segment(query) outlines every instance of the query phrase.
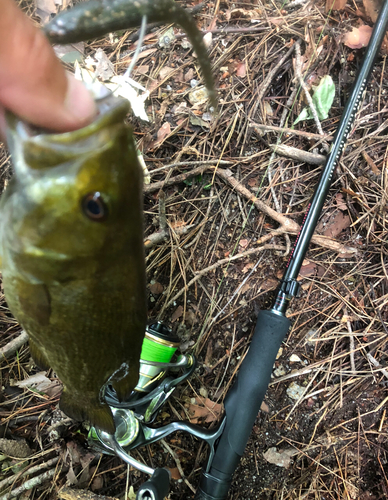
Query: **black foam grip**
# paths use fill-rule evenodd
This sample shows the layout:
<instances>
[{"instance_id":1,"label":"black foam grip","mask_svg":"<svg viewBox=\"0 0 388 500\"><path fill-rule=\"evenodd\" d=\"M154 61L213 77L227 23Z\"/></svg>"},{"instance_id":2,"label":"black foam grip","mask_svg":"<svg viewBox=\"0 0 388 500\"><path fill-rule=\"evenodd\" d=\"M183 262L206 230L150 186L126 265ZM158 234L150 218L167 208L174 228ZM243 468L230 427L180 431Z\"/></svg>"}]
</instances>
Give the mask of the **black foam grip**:
<instances>
[{"instance_id":1,"label":"black foam grip","mask_svg":"<svg viewBox=\"0 0 388 500\"><path fill-rule=\"evenodd\" d=\"M153 498L156 500L162 500L168 495L169 491L169 487L170 475L167 469L159 468L161 469L156 469L154 473L149 480L142 484L138 491L136 496L136 500L149 500Z\"/></svg>"},{"instance_id":2,"label":"black foam grip","mask_svg":"<svg viewBox=\"0 0 388 500\"><path fill-rule=\"evenodd\" d=\"M196 495L196 500L222 500L226 498L232 479L233 474L243 453L262 402L269 384L273 367L279 348L289 329L290 321L284 316L271 311L260 311L250 348L241 366L236 380L225 399L225 406L226 426L217 445L214 457L207 473L202 474L199 490Z\"/></svg>"}]
</instances>

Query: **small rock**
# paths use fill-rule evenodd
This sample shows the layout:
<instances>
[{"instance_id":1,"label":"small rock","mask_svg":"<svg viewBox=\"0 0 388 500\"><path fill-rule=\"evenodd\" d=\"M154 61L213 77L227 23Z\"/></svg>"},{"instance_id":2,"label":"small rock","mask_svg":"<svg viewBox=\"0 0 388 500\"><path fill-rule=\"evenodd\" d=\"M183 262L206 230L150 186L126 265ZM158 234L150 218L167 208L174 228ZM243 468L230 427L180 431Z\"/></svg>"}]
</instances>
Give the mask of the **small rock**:
<instances>
[{"instance_id":1,"label":"small rock","mask_svg":"<svg viewBox=\"0 0 388 500\"><path fill-rule=\"evenodd\" d=\"M283 352L283 349L284 348L280 347L277 354L276 359L276 360L279 359Z\"/></svg>"},{"instance_id":2,"label":"small rock","mask_svg":"<svg viewBox=\"0 0 388 500\"><path fill-rule=\"evenodd\" d=\"M297 400L301 398L303 396L305 389L304 387L300 386L295 382L292 382L286 391L288 396L292 399Z\"/></svg>"},{"instance_id":3,"label":"small rock","mask_svg":"<svg viewBox=\"0 0 388 500\"><path fill-rule=\"evenodd\" d=\"M302 362L302 361L299 356L295 355L297 354L292 354L290 357L289 361L292 363L298 362Z\"/></svg>"},{"instance_id":4,"label":"small rock","mask_svg":"<svg viewBox=\"0 0 388 500\"><path fill-rule=\"evenodd\" d=\"M273 372L276 377L279 377L285 375L287 372L284 366L282 365L278 365L280 366L273 371L275 372Z\"/></svg>"}]
</instances>

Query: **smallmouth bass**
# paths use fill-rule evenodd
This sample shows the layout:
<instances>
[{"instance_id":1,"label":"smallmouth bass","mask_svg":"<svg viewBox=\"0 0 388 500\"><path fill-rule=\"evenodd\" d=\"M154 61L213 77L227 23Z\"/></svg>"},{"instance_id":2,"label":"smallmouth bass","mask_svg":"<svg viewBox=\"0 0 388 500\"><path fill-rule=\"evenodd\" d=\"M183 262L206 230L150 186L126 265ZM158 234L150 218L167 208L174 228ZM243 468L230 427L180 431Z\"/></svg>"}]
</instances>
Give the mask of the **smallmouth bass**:
<instances>
[{"instance_id":1,"label":"smallmouth bass","mask_svg":"<svg viewBox=\"0 0 388 500\"><path fill-rule=\"evenodd\" d=\"M138 161L132 131L123 122L129 108L127 100L109 96L98 101L99 114L91 124L77 131L59 134L44 133L33 129L12 115L8 115L8 145L12 155L15 174L0 201L0 252L4 291L10 310L29 335L31 353L37 364L45 368L53 367L64 386L60 404L64 412L78 420L89 420L91 424L109 433L115 433L115 424L109 407L104 401L103 387L109 380L121 401L125 399L136 385L139 377L139 361L146 323L145 267L143 237L142 186L143 173Z\"/></svg>"},{"instance_id":2,"label":"smallmouth bass","mask_svg":"<svg viewBox=\"0 0 388 500\"><path fill-rule=\"evenodd\" d=\"M215 89L211 66L206 47L203 42L202 36L190 14L172 0L90 0L78 4L69 10L61 12L43 28L46 35L52 43L58 44L75 43L104 35L110 32L135 27L141 24L143 16L147 17L148 22L157 22L174 23L180 26L186 33L197 55L202 71L205 84L207 88L211 105L217 108L217 93Z\"/></svg>"}]
</instances>

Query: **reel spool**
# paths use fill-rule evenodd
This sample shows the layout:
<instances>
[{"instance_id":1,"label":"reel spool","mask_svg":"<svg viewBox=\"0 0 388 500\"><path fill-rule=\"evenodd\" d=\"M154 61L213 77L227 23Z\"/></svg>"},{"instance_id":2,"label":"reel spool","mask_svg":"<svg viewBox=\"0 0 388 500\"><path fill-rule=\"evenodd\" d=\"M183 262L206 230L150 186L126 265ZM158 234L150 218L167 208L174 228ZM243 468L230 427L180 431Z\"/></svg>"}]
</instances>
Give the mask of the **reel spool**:
<instances>
[{"instance_id":1,"label":"reel spool","mask_svg":"<svg viewBox=\"0 0 388 500\"><path fill-rule=\"evenodd\" d=\"M141 352L140 363L140 369L139 380L135 390L139 392L149 392L157 386L166 374L166 368L163 364L169 364L180 344L179 338L171 332L169 328L161 322L158 321L147 326Z\"/></svg>"}]
</instances>

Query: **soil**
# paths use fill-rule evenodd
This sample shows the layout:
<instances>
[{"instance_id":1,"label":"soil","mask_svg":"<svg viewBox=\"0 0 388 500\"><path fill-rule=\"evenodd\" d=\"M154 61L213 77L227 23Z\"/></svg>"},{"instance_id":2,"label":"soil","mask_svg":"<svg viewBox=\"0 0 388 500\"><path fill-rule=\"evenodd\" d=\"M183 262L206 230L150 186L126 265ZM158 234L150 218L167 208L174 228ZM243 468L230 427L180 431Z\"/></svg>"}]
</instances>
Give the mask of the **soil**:
<instances>
[{"instance_id":1,"label":"soil","mask_svg":"<svg viewBox=\"0 0 388 500\"><path fill-rule=\"evenodd\" d=\"M274 232L280 223L257 209L247 197L220 177L214 167L226 169L250 194L300 225L322 167L276 155L268 173L272 145L278 140L298 149L326 155L325 142L316 139L317 127L313 120L298 123L294 129L312 134L310 139L292 132L268 131L260 135L251 124L289 128L307 103L302 91L290 106L287 101L297 83L295 76L296 57L294 52L275 70L276 63L301 38L303 72L311 94L323 75L331 75L337 92L327 119L320 120L324 134L333 136L364 51L344 45L342 35L363 23L373 26L362 2L348 3L343 10L327 13L323 0L291 6L266 2L207 3L195 17L200 29L215 28L209 50L220 98L220 111L206 123L206 104L193 106L186 100L191 80L200 78L195 57L178 36L169 48L160 49L156 44L165 27L154 27L144 44L156 50L142 58L132 77L151 91L146 107L150 123L131 118L135 135L152 178L144 190L145 240L161 229L163 200L168 233L164 240L146 250L149 317L164 320L180 338L182 353L194 353L199 362L192 378L179 386L161 411L155 425L163 425L179 418L213 428L219 420L214 412L196 407L204 398L221 405L249 347L259 310L270 308L296 235ZM301 291L286 313L293 325L277 357L271 382L230 489L229 499L380 500L388 498L387 433L388 372L386 347L388 330L387 163L386 107L387 81L385 54L380 54L325 205L317 232L327 239L321 244L311 244L299 276ZM87 424L70 420L58 410L60 385L52 371L47 372L48 386L40 392L14 385L41 371L32 363L26 343L2 362L0 408L0 499L20 496L32 499L55 499L64 484L121 499L132 486L134 491L148 478L124 464L119 458L94 452L87 444ZM188 434L177 433L165 441L135 450L133 456L153 467L169 467L172 473L170 499L192 498L207 456L207 447ZM132 34L137 30L87 43L84 58L102 48L120 75L127 67L125 55L134 51ZM2 296L0 308L1 347L6 346L21 333ZM1 181L3 188L12 174L5 147L0 150ZM35 484L18 493L19 486L47 471L54 471ZM210 159L214 164L193 177L191 171ZM262 100L257 100L268 74L273 76ZM160 68L172 67L171 76L160 78ZM289 108L287 124L280 126L283 109ZM183 181L167 183L178 174L186 174ZM284 455L273 455L282 466L268 461L273 451ZM177 107L185 102L187 114L178 114ZM167 122L170 127L167 136L160 132ZM22 473L35 466L39 469L22 477ZM324 243L336 241L337 251ZM290 385L300 396L291 398ZM30 3L22 5L33 15ZM172 163L170 168L154 171Z\"/></svg>"}]
</instances>

